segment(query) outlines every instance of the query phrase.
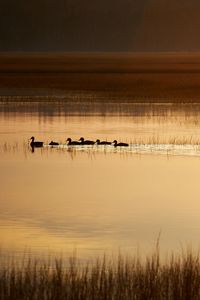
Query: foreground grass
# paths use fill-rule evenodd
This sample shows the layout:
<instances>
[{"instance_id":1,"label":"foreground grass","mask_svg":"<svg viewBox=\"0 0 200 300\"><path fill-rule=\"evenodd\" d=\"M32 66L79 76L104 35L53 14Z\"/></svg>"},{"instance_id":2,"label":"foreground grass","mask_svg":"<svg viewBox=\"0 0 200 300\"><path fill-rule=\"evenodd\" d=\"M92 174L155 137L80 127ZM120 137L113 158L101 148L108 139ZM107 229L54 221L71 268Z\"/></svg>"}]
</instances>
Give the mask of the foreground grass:
<instances>
[{"instance_id":1,"label":"foreground grass","mask_svg":"<svg viewBox=\"0 0 200 300\"><path fill-rule=\"evenodd\" d=\"M200 299L200 262L199 255L188 252L179 256L173 256L165 263L160 262L159 254L156 253L142 262L140 258L125 258L120 256L115 260L109 260L105 257L92 263L81 265L76 258L69 259L69 262L64 264L62 259L56 259L50 262L40 262L31 259L21 264L13 262L0 267L0 299L22 299L57 299L83 300L90 299L124 299L139 299L143 300L154 299L194 300Z\"/></svg>"}]
</instances>

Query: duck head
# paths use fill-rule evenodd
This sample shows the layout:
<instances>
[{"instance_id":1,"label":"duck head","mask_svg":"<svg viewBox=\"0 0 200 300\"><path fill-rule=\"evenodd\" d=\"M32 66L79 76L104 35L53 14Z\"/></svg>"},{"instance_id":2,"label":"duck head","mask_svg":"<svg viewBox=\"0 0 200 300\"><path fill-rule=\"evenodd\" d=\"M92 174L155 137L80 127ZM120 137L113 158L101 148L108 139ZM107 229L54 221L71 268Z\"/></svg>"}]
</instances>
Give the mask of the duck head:
<instances>
[{"instance_id":1,"label":"duck head","mask_svg":"<svg viewBox=\"0 0 200 300\"><path fill-rule=\"evenodd\" d=\"M29 139L32 140L33 143L35 139L35 136L34 138L33 136Z\"/></svg>"},{"instance_id":2,"label":"duck head","mask_svg":"<svg viewBox=\"0 0 200 300\"><path fill-rule=\"evenodd\" d=\"M78 140L81 141L83 143L84 142L84 138L82 137Z\"/></svg>"},{"instance_id":3,"label":"duck head","mask_svg":"<svg viewBox=\"0 0 200 300\"><path fill-rule=\"evenodd\" d=\"M96 141L96 144L100 144L100 140L98 138Z\"/></svg>"},{"instance_id":4,"label":"duck head","mask_svg":"<svg viewBox=\"0 0 200 300\"><path fill-rule=\"evenodd\" d=\"M71 142L71 138L69 138L65 141L68 142L70 143Z\"/></svg>"}]
</instances>

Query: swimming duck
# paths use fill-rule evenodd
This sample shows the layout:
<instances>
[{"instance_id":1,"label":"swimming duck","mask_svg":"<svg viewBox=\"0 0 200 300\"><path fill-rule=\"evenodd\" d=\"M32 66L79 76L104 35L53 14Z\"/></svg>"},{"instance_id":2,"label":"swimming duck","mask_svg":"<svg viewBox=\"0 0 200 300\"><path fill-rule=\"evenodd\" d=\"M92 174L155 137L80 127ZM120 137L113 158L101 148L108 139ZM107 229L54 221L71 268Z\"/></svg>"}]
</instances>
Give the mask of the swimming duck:
<instances>
[{"instance_id":1,"label":"swimming duck","mask_svg":"<svg viewBox=\"0 0 200 300\"><path fill-rule=\"evenodd\" d=\"M85 141L83 137L82 136L79 140L81 145L93 145L96 143L94 141L86 140Z\"/></svg>"},{"instance_id":2,"label":"swimming duck","mask_svg":"<svg viewBox=\"0 0 200 300\"><path fill-rule=\"evenodd\" d=\"M100 141L98 138L96 141L97 146L98 145L111 145L111 142L104 141Z\"/></svg>"},{"instance_id":3,"label":"swimming duck","mask_svg":"<svg viewBox=\"0 0 200 300\"><path fill-rule=\"evenodd\" d=\"M72 141L71 138L68 138L66 141L68 146L69 145L81 145L81 142L77 141Z\"/></svg>"},{"instance_id":4,"label":"swimming duck","mask_svg":"<svg viewBox=\"0 0 200 300\"><path fill-rule=\"evenodd\" d=\"M38 147L43 147L43 142L39 141L35 141L35 137L32 136L30 139L31 141L30 145L32 148L36 147L40 148Z\"/></svg>"},{"instance_id":5,"label":"swimming duck","mask_svg":"<svg viewBox=\"0 0 200 300\"><path fill-rule=\"evenodd\" d=\"M123 146L126 147L130 145L126 143L117 143L117 140L114 140L113 143L115 147L119 146Z\"/></svg>"},{"instance_id":6,"label":"swimming duck","mask_svg":"<svg viewBox=\"0 0 200 300\"><path fill-rule=\"evenodd\" d=\"M58 146L60 144L57 142L51 141L49 144L49 145L54 146Z\"/></svg>"}]
</instances>

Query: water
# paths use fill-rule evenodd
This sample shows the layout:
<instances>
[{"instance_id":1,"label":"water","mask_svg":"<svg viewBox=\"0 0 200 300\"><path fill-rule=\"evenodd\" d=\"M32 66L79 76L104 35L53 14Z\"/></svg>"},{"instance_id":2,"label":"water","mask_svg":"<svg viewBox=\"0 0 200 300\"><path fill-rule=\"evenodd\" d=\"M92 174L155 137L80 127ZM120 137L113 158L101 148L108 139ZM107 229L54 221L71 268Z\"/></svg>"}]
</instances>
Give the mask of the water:
<instances>
[{"instance_id":1,"label":"water","mask_svg":"<svg viewBox=\"0 0 200 300\"><path fill-rule=\"evenodd\" d=\"M76 249L80 256L87 257L116 252L134 253L140 249L143 254L154 249L157 237L161 233L161 251L165 254L169 251L181 251L181 246L192 245L199 248L200 221L199 217L200 203L199 179L200 175L200 148L199 144L200 130L199 122L200 106L195 104L178 106L171 105L111 104L103 105L96 103L42 103L0 103L0 226L1 248L8 254L22 256L26 251L32 255L47 255L51 252L55 253L68 253ZM131 144L126 148L117 149L112 146L67 147L65 141L69 137L77 141L82 135L86 138L112 141L116 139ZM46 144L42 149L36 149L32 154L28 140L32 135ZM51 140L58 141L61 145L55 148L47 146Z\"/></svg>"}]
</instances>

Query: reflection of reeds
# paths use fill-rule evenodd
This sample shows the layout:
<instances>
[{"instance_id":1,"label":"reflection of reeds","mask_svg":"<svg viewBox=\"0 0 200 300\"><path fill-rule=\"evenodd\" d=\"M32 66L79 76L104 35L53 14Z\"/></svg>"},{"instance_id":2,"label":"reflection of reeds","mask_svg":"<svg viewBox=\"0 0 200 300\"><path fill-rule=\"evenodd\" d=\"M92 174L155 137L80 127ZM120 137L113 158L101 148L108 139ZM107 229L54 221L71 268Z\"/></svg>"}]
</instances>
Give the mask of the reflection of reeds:
<instances>
[{"instance_id":1,"label":"reflection of reeds","mask_svg":"<svg viewBox=\"0 0 200 300\"><path fill-rule=\"evenodd\" d=\"M132 121L136 123L139 121L145 123L153 120L162 123L168 121L168 122L199 125L200 105L199 103L162 103L158 101L153 102L144 101L136 101L135 99L129 100L120 96L119 99L114 99L109 95L99 97L99 94L88 94L72 95L68 93L65 98L53 96L51 97L47 96L42 98L35 96L26 97L16 96L2 97L0 94L0 113L4 118L15 115L19 116L25 114L31 116L37 116L41 119L46 120L49 118L60 116L65 117L74 116L78 117L89 116L104 116L127 116L131 117Z\"/></svg>"},{"instance_id":2,"label":"reflection of reeds","mask_svg":"<svg viewBox=\"0 0 200 300\"><path fill-rule=\"evenodd\" d=\"M5 152L10 152L14 153L19 151L20 147L19 149L19 144L16 142L11 144L6 142L4 143L1 145L0 144L0 149L1 151L7 153Z\"/></svg>"},{"instance_id":3,"label":"reflection of reeds","mask_svg":"<svg viewBox=\"0 0 200 300\"><path fill-rule=\"evenodd\" d=\"M52 263L46 262L39 263L34 259L22 264L14 263L0 266L0 291L1 299L41 299L68 299L73 300L84 299L143 299L147 300L154 299L164 300L171 299L176 300L180 299L191 300L200 298L200 261L199 256L189 251L185 254L178 256L172 255L168 262L161 263L158 250L151 257L147 257L144 263L140 258L126 258L121 255L115 260L110 260L107 258L99 259L94 263L81 265L76 258L69 259L68 263L63 263L62 259L55 259Z\"/></svg>"}]
</instances>

